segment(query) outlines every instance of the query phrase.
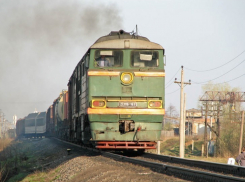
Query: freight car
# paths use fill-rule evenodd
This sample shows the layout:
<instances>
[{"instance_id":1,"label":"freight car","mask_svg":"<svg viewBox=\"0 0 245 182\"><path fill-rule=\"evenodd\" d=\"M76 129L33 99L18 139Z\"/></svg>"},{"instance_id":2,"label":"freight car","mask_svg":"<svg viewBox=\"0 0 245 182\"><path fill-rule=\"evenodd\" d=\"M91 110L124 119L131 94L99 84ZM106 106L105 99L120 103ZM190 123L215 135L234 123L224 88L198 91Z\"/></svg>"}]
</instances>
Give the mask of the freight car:
<instances>
[{"instance_id":1,"label":"freight car","mask_svg":"<svg viewBox=\"0 0 245 182\"><path fill-rule=\"evenodd\" d=\"M46 132L47 136L54 136L55 132L54 134L54 126L53 111L53 105L52 105L47 109L46 118Z\"/></svg>"},{"instance_id":2,"label":"freight car","mask_svg":"<svg viewBox=\"0 0 245 182\"><path fill-rule=\"evenodd\" d=\"M55 130L56 136L57 136L62 139L68 139L69 135L69 131L68 114L68 91L63 89L59 96L54 102L53 106L54 110L54 118Z\"/></svg>"},{"instance_id":3,"label":"freight car","mask_svg":"<svg viewBox=\"0 0 245 182\"><path fill-rule=\"evenodd\" d=\"M39 113L29 113L31 114L27 114L29 115L25 117L25 121L24 124L25 128L24 135L26 137L31 137L35 135L35 124L36 126L35 122L36 118L38 114Z\"/></svg>"},{"instance_id":4,"label":"freight car","mask_svg":"<svg viewBox=\"0 0 245 182\"><path fill-rule=\"evenodd\" d=\"M47 110L46 120L47 128L47 135L50 136L55 136L65 140L68 140L69 134L68 112L68 91L63 89L59 96L55 99L53 103Z\"/></svg>"},{"instance_id":5,"label":"freight car","mask_svg":"<svg viewBox=\"0 0 245 182\"><path fill-rule=\"evenodd\" d=\"M39 112L37 116L36 115L35 124L35 137L40 137L45 136L46 132L46 112Z\"/></svg>"},{"instance_id":6,"label":"freight car","mask_svg":"<svg viewBox=\"0 0 245 182\"><path fill-rule=\"evenodd\" d=\"M22 119L19 119L16 124L16 133L17 137L40 137L45 136L46 132L46 111L44 112L34 113L30 113L29 115Z\"/></svg>"},{"instance_id":7,"label":"freight car","mask_svg":"<svg viewBox=\"0 0 245 182\"><path fill-rule=\"evenodd\" d=\"M156 148L156 141L160 140L163 119L165 112L164 106L165 100L164 96L165 92L164 86L165 84L164 51L163 47L150 41L146 38L120 30L121 31L112 31L109 35L99 38L88 50L76 66L68 82L68 124L58 128L58 121L54 121L55 125L55 133L59 136L66 136L72 142L81 143L85 145L92 145L97 148L104 149L117 149L122 150L127 149L136 149L140 150ZM55 119L55 113L57 109L53 104L53 119Z\"/></svg>"},{"instance_id":8,"label":"freight car","mask_svg":"<svg viewBox=\"0 0 245 182\"><path fill-rule=\"evenodd\" d=\"M25 133L25 118L20 118L22 119L18 119L16 123L16 136L19 137L23 137Z\"/></svg>"}]
</instances>

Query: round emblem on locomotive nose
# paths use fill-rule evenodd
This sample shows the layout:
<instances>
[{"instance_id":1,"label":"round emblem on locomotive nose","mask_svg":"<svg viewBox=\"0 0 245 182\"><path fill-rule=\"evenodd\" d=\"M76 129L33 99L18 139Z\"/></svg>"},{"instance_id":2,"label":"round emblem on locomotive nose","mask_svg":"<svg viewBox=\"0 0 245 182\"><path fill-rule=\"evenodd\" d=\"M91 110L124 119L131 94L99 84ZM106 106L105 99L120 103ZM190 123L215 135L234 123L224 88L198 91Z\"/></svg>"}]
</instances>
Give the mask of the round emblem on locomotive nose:
<instances>
[{"instance_id":1,"label":"round emblem on locomotive nose","mask_svg":"<svg viewBox=\"0 0 245 182\"><path fill-rule=\"evenodd\" d=\"M128 84L132 83L133 79L133 74L129 72L125 72L121 74L121 79L122 83L127 84Z\"/></svg>"}]
</instances>

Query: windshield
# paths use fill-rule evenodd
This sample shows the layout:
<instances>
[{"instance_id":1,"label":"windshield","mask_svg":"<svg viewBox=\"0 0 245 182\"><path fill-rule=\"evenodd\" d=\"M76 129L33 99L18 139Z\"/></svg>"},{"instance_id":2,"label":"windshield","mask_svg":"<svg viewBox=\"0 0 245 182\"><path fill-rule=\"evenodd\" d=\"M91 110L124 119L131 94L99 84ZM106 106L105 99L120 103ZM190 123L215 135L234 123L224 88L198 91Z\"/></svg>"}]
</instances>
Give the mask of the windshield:
<instances>
[{"instance_id":1,"label":"windshield","mask_svg":"<svg viewBox=\"0 0 245 182\"><path fill-rule=\"evenodd\" d=\"M98 50L96 51L95 52L95 58L94 63L95 67L121 67L123 63L123 52L119 50Z\"/></svg>"},{"instance_id":2,"label":"windshield","mask_svg":"<svg viewBox=\"0 0 245 182\"><path fill-rule=\"evenodd\" d=\"M137 51L132 51L131 54L131 66L136 67L158 67L159 65L159 56L158 51L149 51L143 50L139 50Z\"/></svg>"}]
</instances>

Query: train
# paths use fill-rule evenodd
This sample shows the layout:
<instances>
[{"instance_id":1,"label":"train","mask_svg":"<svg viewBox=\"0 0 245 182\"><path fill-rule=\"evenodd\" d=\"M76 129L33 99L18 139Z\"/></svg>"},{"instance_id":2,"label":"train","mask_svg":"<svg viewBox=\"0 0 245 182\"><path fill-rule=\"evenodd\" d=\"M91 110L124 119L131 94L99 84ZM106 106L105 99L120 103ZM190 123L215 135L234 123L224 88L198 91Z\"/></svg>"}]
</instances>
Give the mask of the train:
<instances>
[{"instance_id":1,"label":"train","mask_svg":"<svg viewBox=\"0 0 245 182\"><path fill-rule=\"evenodd\" d=\"M101 37L92 45L88 49L76 66L70 77L67 85L67 89L62 91L49 107L46 112L46 136L54 136L67 141L100 149L127 150L137 150L142 151L146 149L156 149L156 144L160 139L162 127L162 123L165 112L165 51L163 47L157 43L151 42L148 38L132 33L121 30L117 31L112 31L107 35ZM25 129L19 127L18 131L30 135L27 131L27 126L25 123ZM23 119L17 122L23 123ZM29 119L26 116L25 122ZM20 124L17 123L17 129Z\"/></svg>"},{"instance_id":2,"label":"train","mask_svg":"<svg viewBox=\"0 0 245 182\"><path fill-rule=\"evenodd\" d=\"M16 133L17 137L25 137L29 138L34 137L45 137L46 135L46 111L44 112L37 112L28 114L28 116L18 119L16 123Z\"/></svg>"}]
</instances>

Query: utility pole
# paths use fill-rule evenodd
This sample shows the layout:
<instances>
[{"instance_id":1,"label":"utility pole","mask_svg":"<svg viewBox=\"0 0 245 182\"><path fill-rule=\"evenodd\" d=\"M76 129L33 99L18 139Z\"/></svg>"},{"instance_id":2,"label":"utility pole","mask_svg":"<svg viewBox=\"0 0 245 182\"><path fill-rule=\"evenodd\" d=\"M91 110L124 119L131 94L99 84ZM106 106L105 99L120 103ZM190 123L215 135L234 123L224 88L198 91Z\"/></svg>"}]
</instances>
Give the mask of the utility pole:
<instances>
[{"instance_id":1,"label":"utility pole","mask_svg":"<svg viewBox=\"0 0 245 182\"><path fill-rule=\"evenodd\" d=\"M221 153L221 151L220 148L221 150L220 145L220 127L221 129L220 124L220 110L221 112L220 108L221 104L219 103L218 102L217 109L217 119L216 124L217 122L216 126L217 124L217 130L216 145L216 157L220 155Z\"/></svg>"},{"instance_id":2,"label":"utility pole","mask_svg":"<svg viewBox=\"0 0 245 182\"><path fill-rule=\"evenodd\" d=\"M183 66L181 66L181 82L176 82L177 78L175 78L175 82L173 83L178 83L181 88L180 91L180 124L179 128L180 142L180 148L179 146L180 150L179 155L180 158L184 158L184 154L185 150L184 152L185 144L185 135L184 130L185 132L184 114L184 85L191 85L191 80L188 81L190 82L186 82L182 81L184 80L184 75Z\"/></svg>"},{"instance_id":3,"label":"utility pole","mask_svg":"<svg viewBox=\"0 0 245 182\"><path fill-rule=\"evenodd\" d=\"M2 119L2 113L0 109L0 138L2 138L2 122L1 117Z\"/></svg>"},{"instance_id":4,"label":"utility pole","mask_svg":"<svg viewBox=\"0 0 245 182\"><path fill-rule=\"evenodd\" d=\"M242 111L242 120L241 125L240 136L239 149L239 154L240 156L242 145L243 131L244 119L244 111Z\"/></svg>"},{"instance_id":5,"label":"utility pole","mask_svg":"<svg viewBox=\"0 0 245 182\"><path fill-rule=\"evenodd\" d=\"M184 93L184 105L183 114L183 118L184 122L183 120L184 126L183 125L184 128L184 140L183 138L184 144L184 150L185 148L185 129L186 115L186 93Z\"/></svg>"},{"instance_id":6,"label":"utility pole","mask_svg":"<svg viewBox=\"0 0 245 182\"><path fill-rule=\"evenodd\" d=\"M5 122L4 115L5 117L4 113L2 114L3 120L2 118L3 126L2 124L3 133L2 131L3 135L3 138L5 138Z\"/></svg>"},{"instance_id":7,"label":"utility pole","mask_svg":"<svg viewBox=\"0 0 245 182\"><path fill-rule=\"evenodd\" d=\"M206 156L207 158L208 154L207 141L207 123L208 109L208 103L206 100L206 107L205 111L206 109L205 116L205 125L204 140L204 153Z\"/></svg>"},{"instance_id":8,"label":"utility pole","mask_svg":"<svg viewBox=\"0 0 245 182\"><path fill-rule=\"evenodd\" d=\"M136 24L136 34L138 37L138 28Z\"/></svg>"}]
</instances>

